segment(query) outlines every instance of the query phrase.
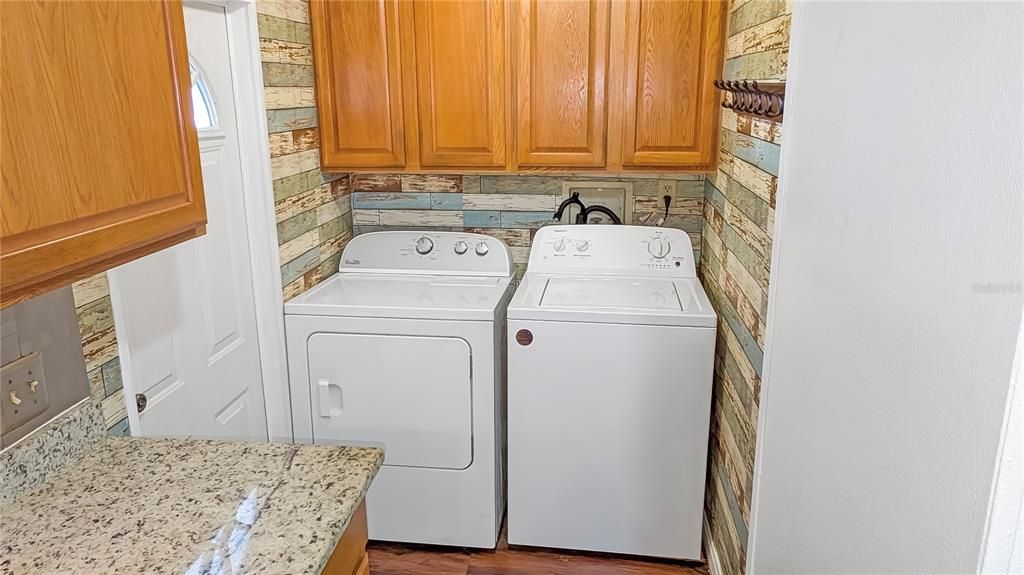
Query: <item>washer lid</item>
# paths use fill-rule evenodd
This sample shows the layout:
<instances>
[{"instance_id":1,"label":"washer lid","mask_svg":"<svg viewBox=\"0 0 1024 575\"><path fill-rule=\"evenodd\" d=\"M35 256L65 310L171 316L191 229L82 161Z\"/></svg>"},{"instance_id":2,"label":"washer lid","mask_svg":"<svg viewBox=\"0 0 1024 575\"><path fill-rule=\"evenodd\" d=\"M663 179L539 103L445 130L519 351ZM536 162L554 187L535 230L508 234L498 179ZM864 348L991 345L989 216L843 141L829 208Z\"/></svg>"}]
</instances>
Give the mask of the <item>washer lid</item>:
<instances>
[{"instance_id":1,"label":"washer lid","mask_svg":"<svg viewBox=\"0 0 1024 575\"><path fill-rule=\"evenodd\" d=\"M711 327L716 326L716 315L699 281L695 278L665 279L645 277L593 276L576 275L566 276L541 275L527 273L508 308L508 318L553 321Z\"/></svg>"},{"instance_id":2,"label":"washer lid","mask_svg":"<svg viewBox=\"0 0 1024 575\"><path fill-rule=\"evenodd\" d=\"M359 273L349 272L336 274L310 291L304 293L285 304L285 313L292 315L314 315L356 317L377 317L423 319L472 320L490 321L495 319L496 310L510 283L510 278L494 276L471 276Z\"/></svg>"}]
</instances>

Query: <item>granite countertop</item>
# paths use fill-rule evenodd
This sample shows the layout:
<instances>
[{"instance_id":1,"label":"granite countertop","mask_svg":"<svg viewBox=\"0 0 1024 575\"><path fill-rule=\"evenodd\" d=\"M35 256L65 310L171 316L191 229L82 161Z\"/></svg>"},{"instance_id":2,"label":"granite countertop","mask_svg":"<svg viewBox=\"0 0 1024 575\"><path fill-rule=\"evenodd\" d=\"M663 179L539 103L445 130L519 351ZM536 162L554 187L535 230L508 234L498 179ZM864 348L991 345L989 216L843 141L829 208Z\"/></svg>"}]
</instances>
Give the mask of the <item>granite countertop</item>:
<instances>
[{"instance_id":1,"label":"granite countertop","mask_svg":"<svg viewBox=\"0 0 1024 575\"><path fill-rule=\"evenodd\" d=\"M383 461L383 451L375 448L113 437L100 439L81 457L67 464L39 487L22 495L0 510L0 574L94 573L287 574L320 573Z\"/></svg>"}]
</instances>

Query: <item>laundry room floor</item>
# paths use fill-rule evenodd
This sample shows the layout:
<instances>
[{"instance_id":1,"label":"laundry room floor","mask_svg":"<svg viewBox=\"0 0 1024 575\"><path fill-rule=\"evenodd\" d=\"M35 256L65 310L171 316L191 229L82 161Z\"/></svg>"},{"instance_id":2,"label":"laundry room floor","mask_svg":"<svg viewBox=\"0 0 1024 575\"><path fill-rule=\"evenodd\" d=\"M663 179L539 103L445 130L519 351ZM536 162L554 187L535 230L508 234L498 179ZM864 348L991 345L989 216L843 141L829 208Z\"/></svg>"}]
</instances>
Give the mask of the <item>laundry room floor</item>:
<instances>
[{"instance_id":1,"label":"laundry room floor","mask_svg":"<svg viewBox=\"0 0 1024 575\"><path fill-rule=\"evenodd\" d=\"M503 528L496 551L372 542L367 546L371 575L708 575L705 562L675 562L652 559L648 560L629 558L623 556L532 548L508 548L506 534Z\"/></svg>"}]
</instances>

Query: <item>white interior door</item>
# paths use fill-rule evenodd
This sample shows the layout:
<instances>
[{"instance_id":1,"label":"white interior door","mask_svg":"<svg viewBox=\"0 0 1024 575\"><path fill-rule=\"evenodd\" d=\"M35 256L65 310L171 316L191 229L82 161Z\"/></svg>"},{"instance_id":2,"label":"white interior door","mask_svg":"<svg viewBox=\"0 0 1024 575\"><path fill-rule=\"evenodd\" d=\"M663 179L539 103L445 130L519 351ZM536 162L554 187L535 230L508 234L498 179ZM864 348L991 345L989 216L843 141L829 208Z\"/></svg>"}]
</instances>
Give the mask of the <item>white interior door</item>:
<instances>
[{"instance_id":1,"label":"white interior door","mask_svg":"<svg viewBox=\"0 0 1024 575\"><path fill-rule=\"evenodd\" d=\"M246 439L268 439L245 209L242 169L235 115L235 98L226 14L222 7L190 2L184 9L194 88L193 93L208 218L207 235L113 269L109 275L131 430L135 435ZM147 406L140 413L135 407L135 394L144 394Z\"/></svg>"}]
</instances>

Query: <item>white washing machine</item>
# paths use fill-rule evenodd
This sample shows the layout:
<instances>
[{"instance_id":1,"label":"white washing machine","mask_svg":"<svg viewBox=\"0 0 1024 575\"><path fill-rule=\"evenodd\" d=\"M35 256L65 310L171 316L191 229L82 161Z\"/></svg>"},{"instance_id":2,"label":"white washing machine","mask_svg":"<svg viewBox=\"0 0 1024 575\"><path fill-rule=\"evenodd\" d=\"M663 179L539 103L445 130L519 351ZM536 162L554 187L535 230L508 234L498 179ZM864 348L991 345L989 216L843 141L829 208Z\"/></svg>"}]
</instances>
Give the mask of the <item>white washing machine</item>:
<instances>
[{"instance_id":1,"label":"white washing machine","mask_svg":"<svg viewBox=\"0 0 1024 575\"><path fill-rule=\"evenodd\" d=\"M383 445L386 459L366 498L370 539L487 548L495 547L503 512L504 346L505 309L512 293L512 262L507 246L493 237L472 233L388 231L355 236L345 248L338 273L285 305L293 425L297 443Z\"/></svg>"},{"instance_id":2,"label":"white washing machine","mask_svg":"<svg viewBox=\"0 0 1024 575\"><path fill-rule=\"evenodd\" d=\"M530 255L528 269L508 309L508 542L514 544L699 560L717 317L696 275L690 238L678 229L612 225L545 226L537 232Z\"/></svg>"}]
</instances>

